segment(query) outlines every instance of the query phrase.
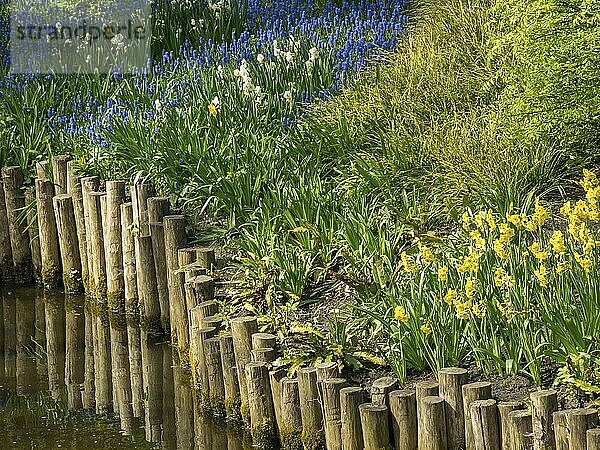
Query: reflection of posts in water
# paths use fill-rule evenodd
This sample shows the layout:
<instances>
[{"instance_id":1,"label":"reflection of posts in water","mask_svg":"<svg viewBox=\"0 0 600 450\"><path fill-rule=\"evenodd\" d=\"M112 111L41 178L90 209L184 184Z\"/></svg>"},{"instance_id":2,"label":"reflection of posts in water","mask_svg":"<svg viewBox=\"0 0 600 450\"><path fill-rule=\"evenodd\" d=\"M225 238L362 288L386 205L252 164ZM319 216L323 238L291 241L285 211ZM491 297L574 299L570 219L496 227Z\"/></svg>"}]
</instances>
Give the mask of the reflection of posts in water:
<instances>
[{"instance_id":1,"label":"reflection of posts in water","mask_svg":"<svg viewBox=\"0 0 600 450\"><path fill-rule=\"evenodd\" d=\"M137 290L137 282L133 220L133 209L131 203L123 203L121 207L121 225L124 285L125 309L127 325L128 345L133 412L134 416L140 418L144 416L143 400L143 387L142 364L139 319L139 306Z\"/></svg>"},{"instance_id":2,"label":"reflection of posts in water","mask_svg":"<svg viewBox=\"0 0 600 450\"><path fill-rule=\"evenodd\" d=\"M176 449L176 425L175 416L174 393L174 379L172 357L172 348L168 345L162 345L163 353L163 420L162 418L163 426L162 443L164 449Z\"/></svg>"},{"instance_id":3,"label":"reflection of posts in water","mask_svg":"<svg viewBox=\"0 0 600 450\"><path fill-rule=\"evenodd\" d=\"M82 388L84 384L85 374L85 351L84 347L85 339L85 329L84 298L81 296L73 297L66 295L65 302L66 317L65 321L66 327L66 357L65 380L67 388L68 400L68 406L70 410L78 410L83 407L82 394Z\"/></svg>"},{"instance_id":4,"label":"reflection of posts in water","mask_svg":"<svg viewBox=\"0 0 600 450\"><path fill-rule=\"evenodd\" d=\"M24 298L18 297L15 299L16 305L16 382L18 395L28 395L32 394L36 385L36 364L34 354L34 343L32 339L35 334L35 300L32 298Z\"/></svg>"},{"instance_id":5,"label":"reflection of posts in water","mask_svg":"<svg viewBox=\"0 0 600 450\"><path fill-rule=\"evenodd\" d=\"M85 368L85 373L83 399L83 408L94 410L95 408L95 375L94 346L95 322L92 313L93 303L89 297L86 297L84 310L85 322L85 344L84 348Z\"/></svg>"},{"instance_id":6,"label":"reflection of posts in water","mask_svg":"<svg viewBox=\"0 0 600 450\"><path fill-rule=\"evenodd\" d=\"M160 442L162 425L162 416L163 398L162 393L163 371L162 367L163 363L163 353L160 346L149 342L147 334L143 329L141 334L142 346L142 355L144 386L146 403L145 408L146 440L150 442Z\"/></svg>"},{"instance_id":7,"label":"reflection of posts in water","mask_svg":"<svg viewBox=\"0 0 600 450\"><path fill-rule=\"evenodd\" d=\"M14 297L5 294L3 301L4 342L4 363L6 383L8 387L14 389L16 386L16 307Z\"/></svg>"},{"instance_id":8,"label":"reflection of posts in water","mask_svg":"<svg viewBox=\"0 0 600 450\"><path fill-rule=\"evenodd\" d=\"M110 323L110 336L112 355L112 367L113 387L117 403L114 408L119 412L122 430L127 434L131 434L133 430L133 416L131 386L127 332L125 316L125 285L123 269L121 218L121 205L125 199L125 181L106 181L106 199L105 232L107 300Z\"/></svg>"},{"instance_id":9,"label":"reflection of posts in water","mask_svg":"<svg viewBox=\"0 0 600 450\"><path fill-rule=\"evenodd\" d=\"M36 352L41 354L45 352L46 346L46 335L45 312L45 303L43 291L39 290L36 290L35 305L35 336ZM48 379L47 364L43 358L36 358L38 381L44 380L44 385Z\"/></svg>"},{"instance_id":10,"label":"reflection of posts in water","mask_svg":"<svg viewBox=\"0 0 600 450\"><path fill-rule=\"evenodd\" d=\"M49 388L54 399L58 398L65 383L65 323L64 298L50 293L46 293L45 298L46 330L46 347L48 363L48 376Z\"/></svg>"},{"instance_id":11,"label":"reflection of posts in water","mask_svg":"<svg viewBox=\"0 0 600 450\"><path fill-rule=\"evenodd\" d=\"M194 415L193 411L194 409L192 393L189 383L189 374L183 369L179 363L176 352L175 351L173 365L174 396L177 444L177 448L184 449L190 449L194 447Z\"/></svg>"},{"instance_id":12,"label":"reflection of posts in water","mask_svg":"<svg viewBox=\"0 0 600 450\"><path fill-rule=\"evenodd\" d=\"M96 333L94 343L95 385L95 390L96 412L100 414L112 413L113 401L112 376L110 342L110 333L108 321L108 313L101 304L97 303L95 305L99 311L92 315L96 329Z\"/></svg>"},{"instance_id":13,"label":"reflection of posts in water","mask_svg":"<svg viewBox=\"0 0 600 450\"><path fill-rule=\"evenodd\" d=\"M6 377L5 372L5 347L4 340L5 342L4 327L4 318L3 316L0 322L0 385L4 385ZM4 308L3 303L4 302L2 293L0 296L0 311L3 313ZM2 194L1 188L0 190L0 194Z\"/></svg>"}]
</instances>

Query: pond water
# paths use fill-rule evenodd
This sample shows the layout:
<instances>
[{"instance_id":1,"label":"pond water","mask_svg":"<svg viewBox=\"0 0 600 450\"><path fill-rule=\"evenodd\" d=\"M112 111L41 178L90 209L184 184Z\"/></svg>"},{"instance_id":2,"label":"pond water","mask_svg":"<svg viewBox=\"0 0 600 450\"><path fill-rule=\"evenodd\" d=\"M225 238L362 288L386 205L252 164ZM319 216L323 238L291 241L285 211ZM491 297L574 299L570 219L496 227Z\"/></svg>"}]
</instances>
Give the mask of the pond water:
<instances>
[{"instance_id":1,"label":"pond water","mask_svg":"<svg viewBox=\"0 0 600 450\"><path fill-rule=\"evenodd\" d=\"M181 449L244 449L251 448L238 429L207 418L195 402L189 383L189 373L175 361L170 346L164 343L152 343L136 324L123 320L112 320L91 311L95 308L85 304L85 299L33 288L2 289L0 294L0 449L53 449L58 448L81 449L150 449L154 448Z\"/></svg>"}]
</instances>

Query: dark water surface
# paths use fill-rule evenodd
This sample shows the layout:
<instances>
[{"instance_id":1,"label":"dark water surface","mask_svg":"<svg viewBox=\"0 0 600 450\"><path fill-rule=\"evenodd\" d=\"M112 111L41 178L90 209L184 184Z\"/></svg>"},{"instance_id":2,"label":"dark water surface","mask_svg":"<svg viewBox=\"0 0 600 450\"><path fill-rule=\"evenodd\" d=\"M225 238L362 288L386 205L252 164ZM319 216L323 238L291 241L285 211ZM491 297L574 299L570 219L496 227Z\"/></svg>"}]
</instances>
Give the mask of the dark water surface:
<instances>
[{"instance_id":1,"label":"dark water surface","mask_svg":"<svg viewBox=\"0 0 600 450\"><path fill-rule=\"evenodd\" d=\"M93 305L85 305L84 297L74 297L54 292L45 292L36 288L0 289L0 449L141 449L164 448L170 449L237 450L249 448L238 431L204 417L194 400L189 384L189 373L174 362L171 347L163 343L151 343L136 324L123 318L108 319L107 315L95 314Z\"/></svg>"}]
</instances>

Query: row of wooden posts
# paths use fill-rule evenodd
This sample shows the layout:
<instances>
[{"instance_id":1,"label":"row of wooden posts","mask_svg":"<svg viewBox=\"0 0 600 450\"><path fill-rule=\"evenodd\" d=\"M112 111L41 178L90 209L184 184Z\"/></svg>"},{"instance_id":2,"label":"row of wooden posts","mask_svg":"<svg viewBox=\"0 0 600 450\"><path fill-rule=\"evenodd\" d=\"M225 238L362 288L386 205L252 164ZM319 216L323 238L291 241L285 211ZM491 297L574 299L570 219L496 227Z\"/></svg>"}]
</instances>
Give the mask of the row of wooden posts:
<instances>
[{"instance_id":1,"label":"row of wooden posts","mask_svg":"<svg viewBox=\"0 0 600 450\"><path fill-rule=\"evenodd\" d=\"M199 400L213 415L241 419L250 429L255 444L268 448L280 444L287 449L377 450L392 448L404 450L516 450L532 448L538 450L600 450L600 432L597 411L589 408L559 411L556 391L533 392L527 406L521 402L498 403L492 396L490 382L469 383L469 373L461 368L442 368L437 381L418 382L415 389L399 389L398 381L388 377L375 380L369 396L362 387L349 386L334 362L299 369L293 378L274 364L279 353L275 335L258 332L257 319L251 316L224 318L215 296L215 281L210 274L216 258L211 248L188 246L185 215L170 215L169 198L153 196L151 185L141 183L130 186L131 201L127 201L127 183L119 180L102 183L99 178L77 175L72 169L73 162L66 156L55 156L50 163L38 163L34 189L24 187L21 167L3 167L0 201L0 269L3 282L26 284L36 280L49 290L64 286L65 292L75 294L84 292L102 317L139 317L143 339L152 340L169 334L181 360L189 364ZM110 339L133 340L134 336L100 335L102 327L97 327L96 334L87 332L110 353ZM36 210L25 207L35 200Z\"/></svg>"}]
</instances>

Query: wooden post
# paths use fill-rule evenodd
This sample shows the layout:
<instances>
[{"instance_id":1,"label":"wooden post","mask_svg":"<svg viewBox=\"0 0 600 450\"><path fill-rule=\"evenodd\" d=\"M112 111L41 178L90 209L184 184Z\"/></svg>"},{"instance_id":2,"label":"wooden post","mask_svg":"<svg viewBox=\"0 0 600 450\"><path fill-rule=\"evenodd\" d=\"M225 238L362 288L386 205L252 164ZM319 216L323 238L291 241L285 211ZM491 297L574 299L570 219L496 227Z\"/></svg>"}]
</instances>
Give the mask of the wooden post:
<instances>
[{"instance_id":1,"label":"wooden post","mask_svg":"<svg viewBox=\"0 0 600 450\"><path fill-rule=\"evenodd\" d=\"M281 418L280 437L283 450L300 450L303 448L301 439L302 433L302 422L300 410L298 379L284 378L281 381Z\"/></svg>"},{"instance_id":2,"label":"wooden post","mask_svg":"<svg viewBox=\"0 0 600 450\"><path fill-rule=\"evenodd\" d=\"M393 435L396 448L408 450L417 450L418 446L417 412L416 409L416 395L414 390L395 390L389 394L389 399L392 422Z\"/></svg>"},{"instance_id":3,"label":"wooden post","mask_svg":"<svg viewBox=\"0 0 600 450\"><path fill-rule=\"evenodd\" d=\"M225 394L223 374L220 347L220 339L215 337L204 340L204 351L207 379L202 381L207 383L209 388L209 403L214 416L221 417L225 416Z\"/></svg>"},{"instance_id":4,"label":"wooden post","mask_svg":"<svg viewBox=\"0 0 600 450\"><path fill-rule=\"evenodd\" d=\"M57 195L63 194L67 194L68 190L68 186L67 165L71 158L69 155L57 155L52 157L52 166L54 185L54 189Z\"/></svg>"},{"instance_id":5,"label":"wooden post","mask_svg":"<svg viewBox=\"0 0 600 450\"><path fill-rule=\"evenodd\" d=\"M189 375L185 373L184 369L177 360L177 353L173 353L174 359L173 364L174 396L177 444L176 449L194 449L194 407L192 393L189 384Z\"/></svg>"},{"instance_id":6,"label":"wooden post","mask_svg":"<svg viewBox=\"0 0 600 450\"><path fill-rule=\"evenodd\" d=\"M277 359L277 354L274 348L260 348L258 349L252 350L252 360L255 362L263 362L269 364L269 368L273 362Z\"/></svg>"},{"instance_id":7,"label":"wooden post","mask_svg":"<svg viewBox=\"0 0 600 450\"><path fill-rule=\"evenodd\" d=\"M364 392L362 388L358 387L347 387L341 389L340 394L341 424L342 446L343 450L362 449L364 446L360 416L359 407L364 401Z\"/></svg>"},{"instance_id":8,"label":"wooden post","mask_svg":"<svg viewBox=\"0 0 600 450\"><path fill-rule=\"evenodd\" d=\"M592 429L587 431L587 449L590 450L600 450L600 428L598 429Z\"/></svg>"},{"instance_id":9,"label":"wooden post","mask_svg":"<svg viewBox=\"0 0 600 450\"><path fill-rule=\"evenodd\" d=\"M0 278L3 283L8 284L13 282L13 261L9 226L4 193L3 183L0 179ZM39 242L37 234L37 216L30 207L27 218L32 257L36 254L38 265L41 266L41 257L39 254ZM27 190L25 202L29 206L35 199L35 194L32 195L31 190ZM34 249L37 249L37 253L34 253Z\"/></svg>"},{"instance_id":10,"label":"wooden post","mask_svg":"<svg viewBox=\"0 0 600 450\"><path fill-rule=\"evenodd\" d=\"M32 260L34 277L36 283L41 284L41 277L42 265L37 214L35 186L27 188L25 192L25 199L27 214L27 228L29 237L30 249ZM12 254L9 238L8 227L8 221L5 226L1 224L2 220L0 217L0 232L4 231L2 242L9 247L2 250L2 254L8 255L7 259L8 263L4 266L8 282L12 282L13 275ZM4 194L2 189L0 189L0 211L5 210L4 201Z\"/></svg>"},{"instance_id":11,"label":"wooden post","mask_svg":"<svg viewBox=\"0 0 600 450\"><path fill-rule=\"evenodd\" d=\"M461 368L452 367L441 369L439 373L440 397L444 399L446 403L446 416L449 448L457 448L464 447L465 443L465 413L463 408L462 387L468 380L468 370Z\"/></svg>"},{"instance_id":12,"label":"wooden post","mask_svg":"<svg viewBox=\"0 0 600 450\"><path fill-rule=\"evenodd\" d=\"M213 278L205 275L200 275L190 278L188 283L189 287L186 291L186 302L189 308L193 308L197 305L214 299L215 293L215 284Z\"/></svg>"},{"instance_id":13,"label":"wooden post","mask_svg":"<svg viewBox=\"0 0 600 450\"><path fill-rule=\"evenodd\" d=\"M81 176L73 174L71 169L68 170L68 191L72 198L78 238L79 252L81 263L81 268L83 288L87 290L89 273L88 272L87 233L86 234L85 222L84 203L82 189Z\"/></svg>"},{"instance_id":14,"label":"wooden post","mask_svg":"<svg viewBox=\"0 0 600 450\"><path fill-rule=\"evenodd\" d=\"M269 377L274 406L275 416L275 420L278 428L281 432L282 423L281 418L281 408L282 394L281 390L282 388L281 383L282 379L286 377L288 371L280 367L269 371Z\"/></svg>"},{"instance_id":15,"label":"wooden post","mask_svg":"<svg viewBox=\"0 0 600 450\"><path fill-rule=\"evenodd\" d=\"M398 389L398 382L395 378L391 377L383 377L374 381L371 390L371 396L373 404L380 404L385 405L389 407L389 393L397 389Z\"/></svg>"},{"instance_id":16,"label":"wooden post","mask_svg":"<svg viewBox=\"0 0 600 450\"><path fill-rule=\"evenodd\" d=\"M164 331L168 334L170 333L169 294L168 289L166 256L163 219L169 212L170 205L168 197L152 197L147 200L149 226L155 264L156 280L161 313L161 320Z\"/></svg>"},{"instance_id":17,"label":"wooden post","mask_svg":"<svg viewBox=\"0 0 600 450\"><path fill-rule=\"evenodd\" d=\"M143 398L144 400L143 383L140 328L139 327L140 319L139 304L137 290L137 277L135 255L135 246L132 226L133 222L133 209L131 203L122 203L121 208L121 228L123 259L124 281L125 311L127 324L128 344L128 350L130 362L130 373L132 392L133 415L140 418L144 417Z\"/></svg>"},{"instance_id":18,"label":"wooden post","mask_svg":"<svg viewBox=\"0 0 600 450\"><path fill-rule=\"evenodd\" d=\"M196 365L196 381L200 388L200 398L203 404L207 406L210 405L210 389L207 364L205 350L205 341L218 335L216 328L199 328L196 334L191 336L191 346L195 352L193 355L193 360Z\"/></svg>"},{"instance_id":19,"label":"wooden post","mask_svg":"<svg viewBox=\"0 0 600 450\"><path fill-rule=\"evenodd\" d=\"M25 206L25 199L22 191L23 179L23 174L21 168L17 166L11 166L2 168L2 179L4 188L6 209L13 261L14 275L14 281L19 284L29 284L33 278L33 271L28 236L25 223L19 219L20 212Z\"/></svg>"},{"instance_id":20,"label":"wooden post","mask_svg":"<svg viewBox=\"0 0 600 450\"><path fill-rule=\"evenodd\" d=\"M525 410L515 410L508 413L508 421L509 429L508 436L510 444L508 449L517 450L527 450L532 448L533 443L532 436L533 438L532 429L532 414Z\"/></svg>"},{"instance_id":21,"label":"wooden post","mask_svg":"<svg viewBox=\"0 0 600 450\"><path fill-rule=\"evenodd\" d=\"M364 446L364 450L378 450L391 448L391 444L389 432L388 409L386 405L377 405L370 403L364 403L359 406L360 416L362 427Z\"/></svg>"},{"instance_id":22,"label":"wooden post","mask_svg":"<svg viewBox=\"0 0 600 450\"><path fill-rule=\"evenodd\" d=\"M509 413L515 410L522 409L522 402L510 401L512 402L503 402L498 404L498 406L500 421L501 446L502 450L511 450L510 436Z\"/></svg>"},{"instance_id":23,"label":"wooden post","mask_svg":"<svg viewBox=\"0 0 600 450\"><path fill-rule=\"evenodd\" d=\"M337 362L322 362L324 363L319 363L314 366L317 370L317 379L319 382L333 378L338 378L340 374L339 368ZM275 344L275 340L273 340L273 347Z\"/></svg>"},{"instance_id":24,"label":"wooden post","mask_svg":"<svg viewBox=\"0 0 600 450\"><path fill-rule=\"evenodd\" d=\"M54 289L61 285L62 274L57 229L55 217L53 210L53 202L54 190L52 182L46 181L36 180L35 184L36 190L37 206L39 229L40 248L42 263L42 283L46 289Z\"/></svg>"},{"instance_id":25,"label":"wooden post","mask_svg":"<svg viewBox=\"0 0 600 450\"><path fill-rule=\"evenodd\" d=\"M131 195L134 217L134 227L137 228L138 232L143 235L150 235L148 212L148 200L153 194L153 190L151 185L144 183L137 183L131 186Z\"/></svg>"},{"instance_id":26,"label":"wooden post","mask_svg":"<svg viewBox=\"0 0 600 450\"><path fill-rule=\"evenodd\" d=\"M177 344L181 358L187 360L187 354L189 346L189 339L188 322L185 299L184 286L184 274L178 272L179 267L177 250L185 245L187 240L185 227L186 223L185 217L181 215L172 215L163 217L163 221L165 240L165 249L167 268L167 277L169 296L169 312L171 327L171 336L172 342Z\"/></svg>"},{"instance_id":27,"label":"wooden post","mask_svg":"<svg viewBox=\"0 0 600 450\"><path fill-rule=\"evenodd\" d=\"M474 442L476 450L500 450L500 445L501 441L496 400L491 399L485 400L477 400L470 403L470 417L472 426Z\"/></svg>"},{"instance_id":28,"label":"wooden post","mask_svg":"<svg viewBox=\"0 0 600 450\"><path fill-rule=\"evenodd\" d=\"M106 263L104 247L104 239L102 213L101 205L102 197L106 195L104 192L87 192L87 206L89 214L89 227L87 227L87 237L90 251L88 260L91 262L90 279L90 289L92 297L101 303L106 302Z\"/></svg>"},{"instance_id":29,"label":"wooden post","mask_svg":"<svg viewBox=\"0 0 600 450\"><path fill-rule=\"evenodd\" d=\"M342 378L329 378L321 382L321 386L323 402L325 437L327 450L342 450L341 417L340 390L346 385L346 380Z\"/></svg>"},{"instance_id":30,"label":"wooden post","mask_svg":"<svg viewBox=\"0 0 600 450\"><path fill-rule=\"evenodd\" d=\"M271 348L276 348L277 338L275 335L268 333L254 333L251 338L252 340L252 349Z\"/></svg>"},{"instance_id":31,"label":"wooden post","mask_svg":"<svg viewBox=\"0 0 600 450\"><path fill-rule=\"evenodd\" d=\"M421 399L419 407L421 412L422 418L419 424L419 450L447 450L453 447L448 447L446 420L445 413L446 409L444 400L440 397L432 396L428 396Z\"/></svg>"},{"instance_id":32,"label":"wooden post","mask_svg":"<svg viewBox=\"0 0 600 450\"><path fill-rule=\"evenodd\" d=\"M251 363L245 365L248 394L248 403L251 422L251 431L255 445L260 446L265 446L274 445L276 440L276 428L274 418L274 409L268 374L268 369L266 363Z\"/></svg>"},{"instance_id":33,"label":"wooden post","mask_svg":"<svg viewBox=\"0 0 600 450\"><path fill-rule=\"evenodd\" d=\"M557 392L553 390L546 390L531 393L532 415L533 439L533 444L534 450L553 450L555 447L554 433L552 427L552 414L558 409L557 396Z\"/></svg>"},{"instance_id":34,"label":"wooden post","mask_svg":"<svg viewBox=\"0 0 600 450\"><path fill-rule=\"evenodd\" d=\"M236 362L240 389L241 407L241 413L243 421L248 422L249 418L247 390L247 384L245 368L246 364L251 363L252 335L258 331L257 321L255 317L245 317L235 318L230 321Z\"/></svg>"},{"instance_id":35,"label":"wooden post","mask_svg":"<svg viewBox=\"0 0 600 450\"><path fill-rule=\"evenodd\" d=\"M184 287L185 295L185 301L186 309L188 312L196 306L196 302L192 300L194 294L191 281L196 275L198 271L191 269L185 267L190 265L196 261L196 252L195 248L182 248L177 251L178 259L178 270L183 271L184 275L185 289Z\"/></svg>"},{"instance_id":36,"label":"wooden post","mask_svg":"<svg viewBox=\"0 0 600 450\"><path fill-rule=\"evenodd\" d=\"M136 254L137 282L139 299L141 311L141 323L142 329L147 330L151 339L157 338L163 335L160 312L160 303L159 303L154 262L152 251L152 241L150 235L140 236L136 238L138 253Z\"/></svg>"},{"instance_id":37,"label":"wooden post","mask_svg":"<svg viewBox=\"0 0 600 450\"><path fill-rule=\"evenodd\" d=\"M555 438L556 450L569 450L569 429L567 419L570 410L561 410L553 413L553 426Z\"/></svg>"},{"instance_id":38,"label":"wooden post","mask_svg":"<svg viewBox=\"0 0 600 450\"><path fill-rule=\"evenodd\" d=\"M491 398L491 383L487 382L478 382L462 385L463 406L465 425L465 441L467 450L475 450L475 443L473 435L473 431L470 406L474 401L483 400Z\"/></svg>"},{"instance_id":39,"label":"wooden post","mask_svg":"<svg viewBox=\"0 0 600 450\"><path fill-rule=\"evenodd\" d=\"M197 259L199 267L206 269L207 273L211 273L213 268L215 264L215 253L213 249L206 247L198 247L197 250Z\"/></svg>"},{"instance_id":40,"label":"wooden post","mask_svg":"<svg viewBox=\"0 0 600 450\"><path fill-rule=\"evenodd\" d=\"M88 281L86 286L86 291L90 296L94 296L95 287L94 284L94 263L92 259L93 246L91 236L92 226L90 213L89 194L98 190L99 186L99 179L96 175L92 177L83 177L80 179L83 202L84 224L84 228L86 232L86 250L84 254L87 254L88 268Z\"/></svg>"},{"instance_id":41,"label":"wooden post","mask_svg":"<svg viewBox=\"0 0 600 450\"><path fill-rule=\"evenodd\" d=\"M306 449L314 449L319 448L324 445L323 417L320 402L317 377L317 369L313 367L298 368L299 393L301 414L303 427L302 439Z\"/></svg>"},{"instance_id":42,"label":"wooden post","mask_svg":"<svg viewBox=\"0 0 600 450\"><path fill-rule=\"evenodd\" d=\"M121 205L125 200L126 190L124 181L106 181L106 229L104 233L106 256L106 277L108 308L112 313L121 314L125 314L125 288L123 258L123 247L121 215Z\"/></svg>"},{"instance_id":43,"label":"wooden post","mask_svg":"<svg viewBox=\"0 0 600 450\"><path fill-rule=\"evenodd\" d=\"M48 176L51 172L51 169L50 164L48 160L42 160L35 163L36 176L37 178L45 181L49 179Z\"/></svg>"},{"instance_id":44,"label":"wooden post","mask_svg":"<svg viewBox=\"0 0 600 450\"><path fill-rule=\"evenodd\" d=\"M590 408L582 408L571 410L567 416L568 427L570 432L569 439L569 450L587 450L587 431L597 426L598 424L598 413L596 409Z\"/></svg>"},{"instance_id":45,"label":"wooden post","mask_svg":"<svg viewBox=\"0 0 600 450\"><path fill-rule=\"evenodd\" d=\"M220 336L220 346L224 385L226 413L228 417L234 417L238 415L241 402L240 399L240 392L234 349L233 338L230 332Z\"/></svg>"},{"instance_id":46,"label":"wooden post","mask_svg":"<svg viewBox=\"0 0 600 450\"><path fill-rule=\"evenodd\" d=\"M421 430L423 430L425 426L423 422L424 418L422 408L422 402L425 397L432 396L438 396L439 392L439 385L437 381L433 380L425 381L416 383L416 396L417 418L419 434L419 448L422 450L421 443Z\"/></svg>"},{"instance_id":47,"label":"wooden post","mask_svg":"<svg viewBox=\"0 0 600 450\"><path fill-rule=\"evenodd\" d=\"M79 249L73 201L71 195L65 194L55 196L53 200L55 216L58 234L58 238L62 257L63 281L65 292L71 294L76 294L83 291L83 286L81 272L81 261L79 253Z\"/></svg>"}]
</instances>

